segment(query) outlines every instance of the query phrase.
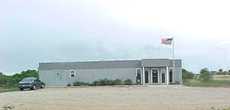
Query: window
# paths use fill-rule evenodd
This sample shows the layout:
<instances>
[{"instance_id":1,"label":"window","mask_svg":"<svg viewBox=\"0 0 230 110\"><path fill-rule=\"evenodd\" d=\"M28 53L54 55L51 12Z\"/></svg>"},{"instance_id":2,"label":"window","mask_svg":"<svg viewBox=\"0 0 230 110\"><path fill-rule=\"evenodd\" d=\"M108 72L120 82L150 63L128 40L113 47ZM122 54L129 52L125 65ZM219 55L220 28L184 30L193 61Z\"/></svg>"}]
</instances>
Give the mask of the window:
<instances>
[{"instance_id":1,"label":"window","mask_svg":"<svg viewBox=\"0 0 230 110\"><path fill-rule=\"evenodd\" d=\"M76 76L76 73L73 71L70 72L70 77L72 78Z\"/></svg>"},{"instance_id":2,"label":"window","mask_svg":"<svg viewBox=\"0 0 230 110\"><path fill-rule=\"evenodd\" d=\"M74 77L76 75L72 74L71 73L71 77Z\"/></svg>"}]
</instances>

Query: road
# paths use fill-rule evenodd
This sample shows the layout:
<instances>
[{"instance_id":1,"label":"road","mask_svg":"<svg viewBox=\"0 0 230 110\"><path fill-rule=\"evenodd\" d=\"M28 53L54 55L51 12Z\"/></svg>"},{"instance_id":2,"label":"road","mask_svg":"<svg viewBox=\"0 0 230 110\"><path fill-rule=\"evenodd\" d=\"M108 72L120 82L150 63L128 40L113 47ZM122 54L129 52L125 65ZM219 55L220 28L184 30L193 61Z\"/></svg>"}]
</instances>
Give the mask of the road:
<instances>
[{"instance_id":1,"label":"road","mask_svg":"<svg viewBox=\"0 0 230 110\"><path fill-rule=\"evenodd\" d=\"M110 87L87 87L65 88L49 88L33 91L18 91L12 92L0 93L0 108L9 106L14 110L210 110L211 107L220 108L225 108L230 107L230 88L209 88L187 87L180 87L174 86L166 87L162 86L142 87L135 86L117 87Z\"/></svg>"}]
</instances>

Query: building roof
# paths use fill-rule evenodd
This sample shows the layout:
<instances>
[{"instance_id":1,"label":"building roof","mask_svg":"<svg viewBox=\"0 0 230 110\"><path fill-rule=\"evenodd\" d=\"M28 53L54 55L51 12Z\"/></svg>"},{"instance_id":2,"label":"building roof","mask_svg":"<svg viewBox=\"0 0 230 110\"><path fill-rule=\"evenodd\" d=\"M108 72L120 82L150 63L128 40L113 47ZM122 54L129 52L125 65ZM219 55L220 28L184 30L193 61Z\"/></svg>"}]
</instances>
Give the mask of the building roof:
<instances>
[{"instance_id":1,"label":"building roof","mask_svg":"<svg viewBox=\"0 0 230 110\"><path fill-rule=\"evenodd\" d=\"M142 66L147 67L162 67L166 66L173 67L171 66L180 67L182 66L182 61L179 59L172 60L168 59L142 59L141 62Z\"/></svg>"},{"instance_id":2,"label":"building roof","mask_svg":"<svg viewBox=\"0 0 230 110\"><path fill-rule=\"evenodd\" d=\"M57 62L43 63L39 63L39 70L61 70L78 69L98 69L115 68L139 68L143 66L146 67L158 67L169 66L173 66L173 61L175 61L175 63L174 63L176 67L181 67L181 60L177 60L163 59L144 59L140 60L124 60L106 61L96 61L78 62Z\"/></svg>"},{"instance_id":3,"label":"building roof","mask_svg":"<svg viewBox=\"0 0 230 110\"><path fill-rule=\"evenodd\" d=\"M81 62L62 62L46 63L39 63L39 70L43 70L60 69L95 69L102 68L100 69L107 68L137 68L141 66L141 62L138 60L118 60L116 61L97 61Z\"/></svg>"}]
</instances>

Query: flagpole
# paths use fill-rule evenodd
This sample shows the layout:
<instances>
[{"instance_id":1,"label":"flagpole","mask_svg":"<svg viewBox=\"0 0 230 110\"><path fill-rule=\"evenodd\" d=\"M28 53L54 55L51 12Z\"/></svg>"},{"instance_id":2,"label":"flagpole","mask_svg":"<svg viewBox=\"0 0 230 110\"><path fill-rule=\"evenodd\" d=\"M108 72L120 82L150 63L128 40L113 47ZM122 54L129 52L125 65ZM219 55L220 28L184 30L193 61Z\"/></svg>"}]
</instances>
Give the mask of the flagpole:
<instances>
[{"instance_id":1,"label":"flagpole","mask_svg":"<svg viewBox=\"0 0 230 110\"><path fill-rule=\"evenodd\" d=\"M175 74L175 40L172 36L171 38L169 37L167 38L161 39L161 43L166 45L170 45L171 46L171 50L170 50L169 54L171 53L171 56L170 54L169 56L170 64L172 61L172 65L168 66L166 66L166 70L167 76L166 74L167 78L167 84L168 86L170 82L170 78L169 77L170 75L169 72L170 74L169 69L170 66L170 71L172 71L172 77L171 75L172 79L172 82L171 83L175 82L174 81L173 76L174 78L173 74Z\"/></svg>"},{"instance_id":2,"label":"flagpole","mask_svg":"<svg viewBox=\"0 0 230 110\"><path fill-rule=\"evenodd\" d=\"M172 59L175 59L175 39L173 37L172 46Z\"/></svg>"},{"instance_id":3,"label":"flagpole","mask_svg":"<svg viewBox=\"0 0 230 110\"><path fill-rule=\"evenodd\" d=\"M175 66L176 68L175 61L175 40L172 36L171 38L169 37L170 38L161 39L161 43L166 45L170 45L171 47L171 51L170 50L169 54L171 53L171 56L170 54L169 56L170 64L172 61L172 65L168 66L166 66L166 69L167 73L166 71L167 75L167 84L168 86L170 82L168 81L170 80L169 77L169 73L170 73L168 69L169 69L170 66L170 71L172 71L172 82L171 83L175 82L174 81L173 76L174 78L173 74L175 74Z\"/></svg>"},{"instance_id":4,"label":"flagpole","mask_svg":"<svg viewBox=\"0 0 230 110\"><path fill-rule=\"evenodd\" d=\"M173 71L172 75L173 73L172 77L173 77L173 76L175 73L175 40L173 36L172 47L172 57L173 69L172 73ZM171 81L174 82L174 79L172 78L173 80Z\"/></svg>"}]
</instances>

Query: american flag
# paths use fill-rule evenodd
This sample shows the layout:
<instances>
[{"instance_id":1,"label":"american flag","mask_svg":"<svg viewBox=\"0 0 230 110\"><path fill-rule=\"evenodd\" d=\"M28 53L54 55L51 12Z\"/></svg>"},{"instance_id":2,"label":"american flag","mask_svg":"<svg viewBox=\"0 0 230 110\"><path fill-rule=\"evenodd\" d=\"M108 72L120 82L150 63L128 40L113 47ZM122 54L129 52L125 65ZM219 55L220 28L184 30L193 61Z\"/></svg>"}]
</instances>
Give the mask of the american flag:
<instances>
[{"instance_id":1,"label":"american flag","mask_svg":"<svg viewBox=\"0 0 230 110\"><path fill-rule=\"evenodd\" d=\"M170 45L172 44L173 40L173 38L161 38L161 44Z\"/></svg>"}]
</instances>

